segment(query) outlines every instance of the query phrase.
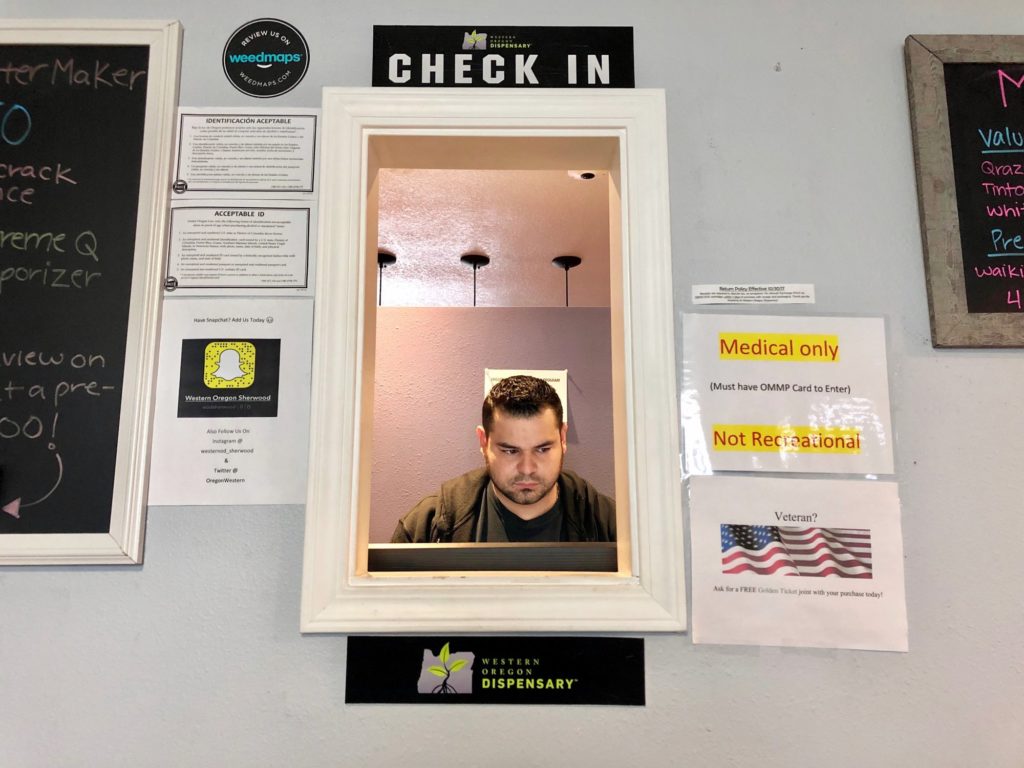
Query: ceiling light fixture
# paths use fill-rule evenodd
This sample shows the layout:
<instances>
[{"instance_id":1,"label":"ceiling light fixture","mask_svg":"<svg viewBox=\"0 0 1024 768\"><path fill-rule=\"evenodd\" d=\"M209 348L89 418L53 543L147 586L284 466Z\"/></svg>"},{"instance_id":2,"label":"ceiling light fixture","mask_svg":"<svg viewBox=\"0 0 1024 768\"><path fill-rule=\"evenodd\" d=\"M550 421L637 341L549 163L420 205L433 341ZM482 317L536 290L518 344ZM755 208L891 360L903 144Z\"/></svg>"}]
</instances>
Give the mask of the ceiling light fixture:
<instances>
[{"instance_id":1,"label":"ceiling light fixture","mask_svg":"<svg viewBox=\"0 0 1024 768\"><path fill-rule=\"evenodd\" d=\"M382 298L383 272L385 268L394 264L397 262L397 257L393 253L378 250L377 261L379 274L378 285L378 306L381 306Z\"/></svg>"},{"instance_id":2,"label":"ceiling light fixture","mask_svg":"<svg viewBox=\"0 0 1024 768\"><path fill-rule=\"evenodd\" d=\"M569 307L569 295L568 278L569 270L580 265L582 261L581 257L570 255L562 255L552 259L552 264L557 267L565 270L565 306Z\"/></svg>"},{"instance_id":3,"label":"ceiling light fixture","mask_svg":"<svg viewBox=\"0 0 1024 768\"><path fill-rule=\"evenodd\" d=\"M486 255L474 253L468 253L460 256L460 261L473 267L473 306L477 306L477 273L478 269L489 264L490 258Z\"/></svg>"}]
</instances>

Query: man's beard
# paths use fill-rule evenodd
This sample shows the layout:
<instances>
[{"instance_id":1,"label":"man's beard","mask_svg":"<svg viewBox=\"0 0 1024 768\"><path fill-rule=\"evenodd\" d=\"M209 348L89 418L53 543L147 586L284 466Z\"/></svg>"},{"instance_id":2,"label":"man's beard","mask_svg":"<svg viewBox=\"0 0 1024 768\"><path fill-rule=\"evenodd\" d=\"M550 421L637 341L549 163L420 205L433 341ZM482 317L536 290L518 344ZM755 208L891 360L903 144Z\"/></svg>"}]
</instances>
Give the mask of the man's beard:
<instances>
[{"instance_id":1,"label":"man's beard","mask_svg":"<svg viewBox=\"0 0 1024 768\"><path fill-rule=\"evenodd\" d=\"M485 462L494 487L507 498L517 504L524 505L534 504L545 497L555 485L561 473L563 461L559 462L558 470L551 482L546 485L542 483L533 488L516 488L514 484L518 482L533 482L540 483L539 478L533 475L519 475L513 476L511 483L506 484L498 480L490 470L490 461L485 457Z\"/></svg>"}]
</instances>

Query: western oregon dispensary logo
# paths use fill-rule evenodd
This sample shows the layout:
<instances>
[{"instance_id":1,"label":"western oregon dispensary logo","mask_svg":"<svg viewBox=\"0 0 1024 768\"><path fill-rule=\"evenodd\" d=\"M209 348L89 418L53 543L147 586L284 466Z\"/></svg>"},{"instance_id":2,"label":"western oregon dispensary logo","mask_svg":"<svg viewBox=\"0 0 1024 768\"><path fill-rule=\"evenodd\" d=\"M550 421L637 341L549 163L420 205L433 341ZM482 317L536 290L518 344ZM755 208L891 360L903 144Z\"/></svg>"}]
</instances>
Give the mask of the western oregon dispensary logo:
<instances>
[{"instance_id":1,"label":"western oregon dispensary logo","mask_svg":"<svg viewBox=\"0 0 1024 768\"><path fill-rule=\"evenodd\" d=\"M487 32L479 32L475 29L470 32L463 32L462 50L512 49L528 49L533 47L533 43L520 39L519 34L503 33L489 35Z\"/></svg>"},{"instance_id":2,"label":"western oregon dispensary logo","mask_svg":"<svg viewBox=\"0 0 1024 768\"><path fill-rule=\"evenodd\" d=\"M420 694L472 694L475 675L481 690L512 691L572 691L580 681L579 677L550 676L554 669L548 669L539 656L505 656L487 655L477 658L476 654L468 651L452 652L449 643L445 643L436 656L429 648L423 648L423 658L416 690ZM474 662L478 667L474 675Z\"/></svg>"},{"instance_id":3,"label":"western oregon dispensary logo","mask_svg":"<svg viewBox=\"0 0 1024 768\"><path fill-rule=\"evenodd\" d=\"M418 694L472 694L472 668L474 660L474 654L470 652L450 652L450 643L446 643L437 655L433 654L429 648L423 650L423 662L417 686Z\"/></svg>"},{"instance_id":4,"label":"western oregon dispensary logo","mask_svg":"<svg viewBox=\"0 0 1024 768\"><path fill-rule=\"evenodd\" d=\"M300 82L306 73L309 63L309 50L305 39L295 27L278 19L265 18L248 22L237 29L230 37L224 49L223 64L225 74L235 88L249 95L260 98L266 98L280 95L289 91Z\"/></svg>"}]
</instances>

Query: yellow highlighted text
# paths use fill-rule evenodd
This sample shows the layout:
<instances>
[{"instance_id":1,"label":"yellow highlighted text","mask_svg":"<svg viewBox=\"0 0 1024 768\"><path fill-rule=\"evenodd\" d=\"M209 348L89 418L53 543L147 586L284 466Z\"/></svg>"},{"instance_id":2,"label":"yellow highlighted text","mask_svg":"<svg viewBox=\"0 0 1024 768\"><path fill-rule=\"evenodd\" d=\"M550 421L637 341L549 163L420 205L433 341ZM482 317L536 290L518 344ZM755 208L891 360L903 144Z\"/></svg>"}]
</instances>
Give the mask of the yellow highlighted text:
<instances>
[{"instance_id":1,"label":"yellow highlighted text","mask_svg":"<svg viewBox=\"0 0 1024 768\"><path fill-rule=\"evenodd\" d=\"M767 360L809 362L839 362L839 339L836 335L768 333L744 333L723 332L719 334L719 350L720 360Z\"/></svg>"},{"instance_id":2,"label":"yellow highlighted text","mask_svg":"<svg viewBox=\"0 0 1024 768\"><path fill-rule=\"evenodd\" d=\"M855 454L861 453L861 433L859 428L733 424L715 424L712 428L713 432L712 448L716 451L766 452L815 453Z\"/></svg>"}]
</instances>

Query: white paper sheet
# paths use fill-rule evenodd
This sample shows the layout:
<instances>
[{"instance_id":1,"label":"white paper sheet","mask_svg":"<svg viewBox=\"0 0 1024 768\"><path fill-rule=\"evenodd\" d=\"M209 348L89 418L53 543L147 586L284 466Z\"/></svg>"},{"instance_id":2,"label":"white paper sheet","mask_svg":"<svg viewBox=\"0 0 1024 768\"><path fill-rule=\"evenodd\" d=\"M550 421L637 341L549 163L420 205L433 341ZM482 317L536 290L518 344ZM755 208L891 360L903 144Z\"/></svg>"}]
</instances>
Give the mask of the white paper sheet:
<instances>
[{"instance_id":1,"label":"white paper sheet","mask_svg":"<svg viewBox=\"0 0 1024 768\"><path fill-rule=\"evenodd\" d=\"M880 318L800 317L710 314L685 314L684 319L684 376L681 406L687 472L692 475L724 470L885 474L893 473L892 429L889 403L884 324Z\"/></svg>"},{"instance_id":2,"label":"white paper sheet","mask_svg":"<svg viewBox=\"0 0 1024 768\"><path fill-rule=\"evenodd\" d=\"M262 109L181 107L178 116L170 234L165 280L166 296L260 295L312 295L315 264L315 235L317 223L317 153L319 109L268 108Z\"/></svg>"},{"instance_id":3,"label":"white paper sheet","mask_svg":"<svg viewBox=\"0 0 1024 768\"><path fill-rule=\"evenodd\" d=\"M248 109L181 107L178 114L178 138L172 187L175 197L248 197L257 195L316 197L316 153L319 110L295 108Z\"/></svg>"},{"instance_id":4,"label":"white paper sheet","mask_svg":"<svg viewBox=\"0 0 1024 768\"><path fill-rule=\"evenodd\" d=\"M305 501L313 302L308 299L244 299L206 298L165 301L149 491L150 505L249 504L297 504Z\"/></svg>"},{"instance_id":5,"label":"white paper sheet","mask_svg":"<svg viewBox=\"0 0 1024 768\"><path fill-rule=\"evenodd\" d=\"M793 284L777 283L775 284L695 284L691 286L691 300L696 305L731 304L815 304L815 288L813 284Z\"/></svg>"},{"instance_id":6,"label":"white paper sheet","mask_svg":"<svg viewBox=\"0 0 1024 768\"><path fill-rule=\"evenodd\" d=\"M310 203L259 203L241 206L240 201L210 201L199 203L174 202L172 209L165 287L176 296L185 295L257 294L264 295L313 295L313 258L316 224L315 207Z\"/></svg>"},{"instance_id":7,"label":"white paper sheet","mask_svg":"<svg viewBox=\"0 0 1024 768\"><path fill-rule=\"evenodd\" d=\"M693 632L694 643L774 645L907 651L908 645L899 501L896 483L858 480L727 477L692 477L689 482L691 528Z\"/></svg>"}]
</instances>

